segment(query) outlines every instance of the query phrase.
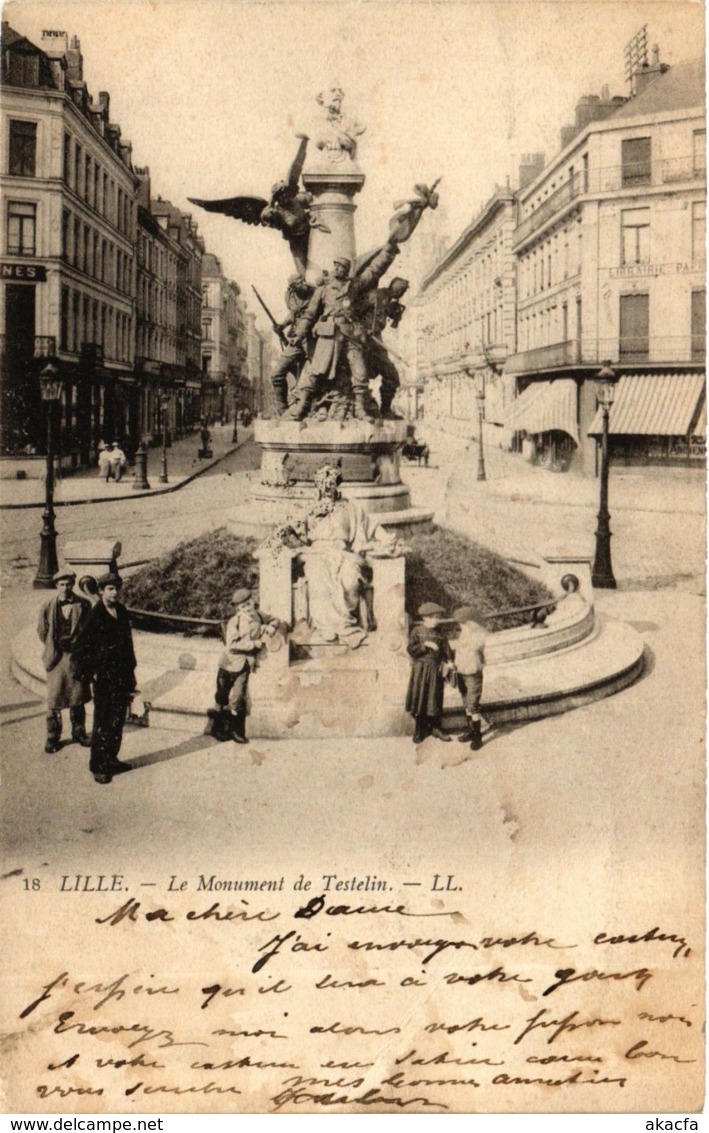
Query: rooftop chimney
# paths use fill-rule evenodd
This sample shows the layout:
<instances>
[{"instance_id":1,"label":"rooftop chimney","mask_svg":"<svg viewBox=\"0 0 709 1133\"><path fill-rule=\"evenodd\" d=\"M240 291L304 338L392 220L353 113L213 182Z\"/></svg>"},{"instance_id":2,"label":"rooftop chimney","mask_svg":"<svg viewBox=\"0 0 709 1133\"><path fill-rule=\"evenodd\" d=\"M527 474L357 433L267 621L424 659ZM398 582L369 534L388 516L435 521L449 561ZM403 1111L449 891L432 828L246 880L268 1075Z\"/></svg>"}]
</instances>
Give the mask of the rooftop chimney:
<instances>
[{"instance_id":1,"label":"rooftop chimney","mask_svg":"<svg viewBox=\"0 0 709 1133\"><path fill-rule=\"evenodd\" d=\"M653 45L652 50L652 61L650 64L644 63L635 71L634 78L634 92L636 96L642 93L655 79L669 70L669 64L664 64L660 62L659 45Z\"/></svg>"},{"instance_id":2,"label":"rooftop chimney","mask_svg":"<svg viewBox=\"0 0 709 1133\"><path fill-rule=\"evenodd\" d=\"M67 72L67 78L73 81L83 81L83 57L80 50L80 42L77 36L73 36L69 47L66 52Z\"/></svg>"},{"instance_id":3,"label":"rooftop chimney","mask_svg":"<svg viewBox=\"0 0 709 1133\"><path fill-rule=\"evenodd\" d=\"M525 187L543 170L545 163L545 153L534 153L532 154L525 154L522 156L519 168L519 185L520 189Z\"/></svg>"}]
</instances>

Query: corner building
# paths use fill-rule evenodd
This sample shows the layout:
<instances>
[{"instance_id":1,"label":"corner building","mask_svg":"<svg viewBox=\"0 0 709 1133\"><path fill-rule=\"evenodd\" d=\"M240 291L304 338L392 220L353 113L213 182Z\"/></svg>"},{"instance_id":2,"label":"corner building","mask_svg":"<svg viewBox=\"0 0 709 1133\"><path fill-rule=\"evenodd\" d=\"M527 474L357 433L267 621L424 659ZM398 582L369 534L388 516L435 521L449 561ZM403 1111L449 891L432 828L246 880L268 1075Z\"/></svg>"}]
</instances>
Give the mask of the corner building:
<instances>
[{"instance_id":1,"label":"corner building","mask_svg":"<svg viewBox=\"0 0 709 1133\"><path fill-rule=\"evenodd\" d=\"M38 375L49 359L59 366L64 388L58 441L62 461L77 467L93 461L100 438L129 444L138 433L138 402L133 353L134 256L137 179L132 169L130 144L122 140L120 127L111 121L109 95L103 91L94 100L86 89L79 41L60 31L44 31L40 48L3 23L0 99L3 122L0 156L0 187L5 202L0 263L0 318L2 322L2 401L1 442L3 455L44 449L44 429Z\"/></svg>"},{"instance_id":2,"label":"corner building","mask_svg":"<svg viewBox=\"0 0 709 1133\"><path fill-rule=\"evenodd\" d=\"M595 471L601 422L593 380L602 364L609 362L620 376L609 425L611 457L628 462L702 462L705 454L705 337L706 129L703 61L661 65L656 48L652 64L644 64L634 75L635 91L631 98L585 97L577 106L575 124L561 131L562 150L518 194L519 218L511 243L517 262L517 353L507 360L506 371L515 379L519 396L504 418L508 428L524 439L525 454L559 471L575 467L590 475Z\"/></svg>"}]
</instances>

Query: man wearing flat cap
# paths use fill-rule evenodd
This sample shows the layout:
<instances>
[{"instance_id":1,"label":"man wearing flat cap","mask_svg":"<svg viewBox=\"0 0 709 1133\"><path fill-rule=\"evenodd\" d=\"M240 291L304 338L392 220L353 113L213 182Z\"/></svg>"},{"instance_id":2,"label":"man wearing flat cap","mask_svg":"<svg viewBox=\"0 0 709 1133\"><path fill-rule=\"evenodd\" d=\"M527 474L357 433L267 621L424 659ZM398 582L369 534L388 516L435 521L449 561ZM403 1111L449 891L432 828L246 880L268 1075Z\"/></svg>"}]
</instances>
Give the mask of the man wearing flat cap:
<instances>
[{"instance_id":1,"label":"man wearing flat cap","mask_svg":"<svg viewBox=\"0 0 709 1133\"><path fill-rule=\"evenodd\" d=\"M131 770L131 765L118 759L128 706L136 688L135 672L136 662L128 613L118 599L123 580L109 572L97 580L99 600L92 608L77 640L75 652L77 669L93 684L94 722L91 743L90 770L98 784L109 784L115 775Z\"/></svg>"},{"instance_id":2,"label":"man wearing flat cap","mask_svg":"<svg viewBox=\"0 0 709 1133\"><path fill-rule=\"evenodd\" d=\"M208 711L209 721L205 732L220 740L232 739L238 744L248 743L245 733L246 717L248 713L248 685L250 673L256 668L258 654L275 635L281 624L275 619L258 611L252 592L247 588L240 588L232 595L232 604L236 611L227 624L224 637L225 647L219 660L215 696L215 708Z\"/></svg>"},{"instance_id":3,"label":"man wearing flat cap","mask_svg":"<svg viewBox=\"0 0 709 1133\"><path fill-rule=\"evenodd\" d=\"M61 569L52 576L57 593L41 610L36 631L44 646L43 661L47 674L47 738L44 751L49 755L59 751L62 728L62 709L69 709L72 741L87 747L90 742L85 729L85 703L91 698L88 683L77 675L73 655L77 637L89 614L90 602L72 592L76 577L71 570Z\"/></svg>"},{"instance_id":4,"label":"man wearing flat cap","mask_svg":"<svg viewBox=\"0 0 709 1133\"><path fill-rule=\"evenodd\" d=\"M332 275L315 291L303 314L293 327L292 338L293 343L302 342L312 330L315 342L312 358L296 385L295 400L286 414L299 420L307 415L314 399L325 382L336 383L342 367L348 367L351 382L355 419L371 420L368 409L369 379L364 353L369 331L367 324L368 304L367 295L392 264L399 250L397 242L391 237L355 274L351 275L352 263L346 256L334 258Z\"/></svg>"},{"instance_id":5,"label":"man wearing flat cap","mask_svg":"<svg viewBox=\"0 0 709 1133\"><path fill-rule=\"evenodd\" d=\"M420 621L413 625L407 652L413 661L406 699L406 711L413 716L415 724L413 742L420 745L429 735L448 743L451 738L441 730L444 683L447 676L454 671L450 646L440 627L440 623L445 617L445 611L438 604L426 602L418 610Z\"/></svg>"}]
</instances>

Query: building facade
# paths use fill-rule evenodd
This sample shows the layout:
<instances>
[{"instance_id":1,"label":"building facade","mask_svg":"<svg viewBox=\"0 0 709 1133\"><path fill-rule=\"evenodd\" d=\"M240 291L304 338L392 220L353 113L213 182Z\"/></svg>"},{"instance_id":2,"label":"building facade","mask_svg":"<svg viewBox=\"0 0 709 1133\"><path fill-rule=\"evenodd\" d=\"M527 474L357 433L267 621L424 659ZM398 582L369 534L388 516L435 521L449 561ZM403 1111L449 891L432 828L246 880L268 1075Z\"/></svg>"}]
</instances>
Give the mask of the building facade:
<instances>
[{"instance_id":1,"label":"building facade","mask_svg":"<svg viewBox=\"0 0 709 1133\"><path fill-rule=\"evenodd\" d=\"M635 77L635 93L630 99L584 98L578 105L575 125L562 131L562 149L519 194L519 221L512 240L517 264L517 353L508 359L506 367L522 396L506 417L506 424L528 440L527 454L560 469L575 466L590 474L596 469L599 424L594 377L607 361L620 377L610 421L611 451L618 459L687 460L703 452L705 365L706 132L703 61L666 67L656 54L651 65L644 65Z\"/></svg>"},{"instance_id":2,"label":"building facade","mask_svg":"<svg viewBox=\"0 0 709 1133\"><path fill-rule=\"evenodd\" d=\"M515 260L512 251L512 237L516 222L516 204L513 190L498 188L476 217L423 280L414 310L417 333L417 370L424 383L425 419L461 436L476 435L481 411L484 415L486 431L497 437L507 404L514 398L514 388L501 371L506 357L515 352L516 336L515 313L516 285Z\"/></svg>"},{"instance_id":3,"label":"building facade","mask_svg":"<svg viewBox=\"0 0 709 1133\"><path fill-rule=\"evenodd\" d=\"M610 420L611 454L626 461L702 461L705 451L706 116L703 60L666 66L655 47L652 60L636 66L632 97L586 96L577 104L574 123L561 129L560 152L548 163L540 153L523 159L516 193L498 191L425 278L416 301L416 370L424 384L425 417L448 430L470 436L477 414L484 411L487 435L556 470L597 471L600 423L594 379L603 365L610 363L619 379Z\"/></svg>"},{"instance_id":4,"label":"building facade","mask_svg":"<svg viewBox=\"0 0 709 1133\"><path fill-rule=\"evenodd\" d=\"M140 420L141 438L149 443L161 443L163 427L170 438L182 436L198 428L201 412L201 371L198 364L195 345L201 336L201 323L194 296L201 293L201 270L203 247L190 216L179 211L170 202L151 198L149 168L135 170L139 176L136 293L136 372L140 387Z\"/></svg>"},{"instance_id":5,"label":"building facade","mask_svg":"<svg viewBox=\"0 0 709 1133\"><path fill-rule=\"evenodd\" d=\"M50 358L59 368L64 384L58 440L61 454L75 465L92 462L100 439L126 441L137 433L139 409L135 376L133 309L137 179L132 169L130 144L122 140L119 126L111 122L108 93L91 98L84 81L80 42L60 31L44 31L40 48L3 23L1 101L3 124L0 157L0 186L5 203L0 271L0 318L2 322L2 454L43 451L44 429L40 408L39 373Z\"/></svg>"},{"instance_id":6,"label":"building facade","mask_svg":"<svg viewBox=\"0 0 709 1133\"><path fill-rule=\"evenodd\" d=\"M237 284L225 276L220 259L211 253L206 253L203 260L202 281L202 330L201 357L203 392L202 410L203 416L226 422L233 420L239 409L243 407L244 391L247 384L247 357L248 353L246 307Z\"/></svg>"}]
</instances>

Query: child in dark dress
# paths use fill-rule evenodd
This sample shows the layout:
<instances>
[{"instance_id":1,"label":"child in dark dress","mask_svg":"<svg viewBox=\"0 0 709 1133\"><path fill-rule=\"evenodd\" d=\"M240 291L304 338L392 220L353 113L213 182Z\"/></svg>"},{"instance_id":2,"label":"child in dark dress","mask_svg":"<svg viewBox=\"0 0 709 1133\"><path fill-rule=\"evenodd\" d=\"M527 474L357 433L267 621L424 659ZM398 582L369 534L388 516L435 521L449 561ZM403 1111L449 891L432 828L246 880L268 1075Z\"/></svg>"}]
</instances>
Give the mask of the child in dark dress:
<instances>
[{"instance_id":1,"label":"child in dark dress","mask_svg":"<svg viewBox=\"0 0 709 1133\"><path fill-rule=\"evenodd\" d=\"M450 647L440 628L440 623L445 617L445 610L433 603L423 603L418 612L421 621L413 626L408 647L408 652L413 661L406 699L406 710L414 717L415 727L413 742L419 744L430 735L445 742L451 740L440 728L443 703L444 678L454 669Z\"/></svg>"}]
</instances>

